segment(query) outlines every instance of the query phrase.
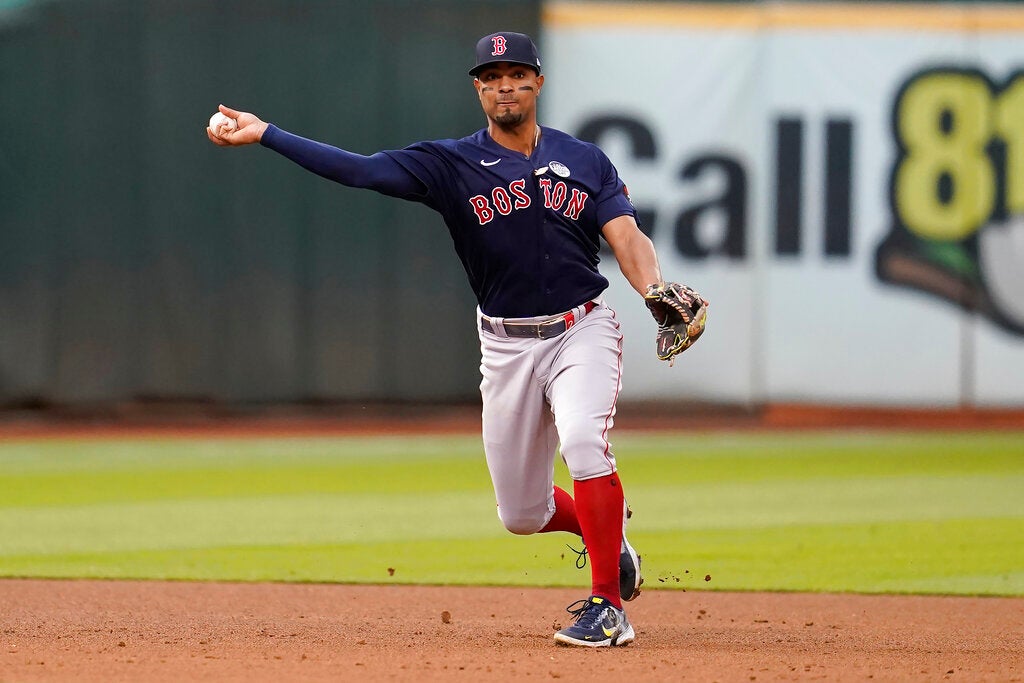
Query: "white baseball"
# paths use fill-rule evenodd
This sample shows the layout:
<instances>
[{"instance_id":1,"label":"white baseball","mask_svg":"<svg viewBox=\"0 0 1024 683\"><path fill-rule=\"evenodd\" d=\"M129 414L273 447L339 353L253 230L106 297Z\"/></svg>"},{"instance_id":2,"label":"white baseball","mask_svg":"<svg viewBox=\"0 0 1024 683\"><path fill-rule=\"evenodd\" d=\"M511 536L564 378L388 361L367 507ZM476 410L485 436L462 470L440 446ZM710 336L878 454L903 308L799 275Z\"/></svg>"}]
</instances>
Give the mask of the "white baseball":
<instances>
[{"instance_id":1,"label":"white baseball","mask_svg":"<svg viewBox=\"0 0 1024 683\"><path fill-rule=\"evenodd\" d=\"M235 119L228 117L221 112L217 112L210 118L209 127L216 136L220 137L223 132L230 132L237 129L237 122Z\"/></svg>"}]
</instances>

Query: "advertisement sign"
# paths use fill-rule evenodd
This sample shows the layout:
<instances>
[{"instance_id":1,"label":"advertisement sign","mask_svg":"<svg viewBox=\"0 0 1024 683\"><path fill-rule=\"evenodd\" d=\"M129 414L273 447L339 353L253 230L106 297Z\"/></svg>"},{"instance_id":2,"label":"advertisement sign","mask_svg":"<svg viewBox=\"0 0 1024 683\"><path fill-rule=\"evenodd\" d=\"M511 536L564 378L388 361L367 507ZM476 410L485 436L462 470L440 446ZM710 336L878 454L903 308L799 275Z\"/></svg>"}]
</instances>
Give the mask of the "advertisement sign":
<instances>
[{"instance_id":1,"label":"advertisement sign","mask_svg":"<svg viewBox=\"0 0 1024 683\"><path fill-rule=\"evenodd\" d=\"M659 255L664 278L690 284L710 300L708 332L671 370L654 357L654 323L607 253L601 268L613 283L606 296L624 324L625 398L679 398L755 404L785 401L908 406L1024 406L1024 7L979 5L783 4L747 5L556 3L546 6L541 50L547 77L541 112L543 122L599 144L615 163Z\"/></svg>"}]
</instances>

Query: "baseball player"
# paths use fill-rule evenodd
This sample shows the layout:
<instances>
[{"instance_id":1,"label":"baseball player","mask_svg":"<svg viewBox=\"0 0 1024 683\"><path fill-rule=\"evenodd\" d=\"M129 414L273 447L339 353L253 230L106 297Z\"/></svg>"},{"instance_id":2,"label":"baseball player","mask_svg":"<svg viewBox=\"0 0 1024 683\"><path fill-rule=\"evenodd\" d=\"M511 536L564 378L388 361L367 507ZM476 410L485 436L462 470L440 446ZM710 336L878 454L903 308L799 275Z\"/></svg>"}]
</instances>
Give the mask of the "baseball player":
<instances>
[{"instance_id":1,"label":"baseball player","mask_svg":"<svg viewBox=\"0 0 1024 683\"><path fill-rule=\"evenodd\" d=\"M481 350L482 437L501 522L512 534L563 531L582 536L591 567L591 595L569 606L575 622L554 635L556 643L592 647L626 645L636 637L622 605L640 594L640 557L624 536L628 511L609 439L621 384L621 333L614 313L600 297L609 283L598 271L600 237L607 240L627 281L641 294L658 322L657 355L670 361L703 333L707 302L687 287L663 282L653 244L639 229L626 190L610 160L596 146L537 123L537 102L545 83L535 43L525 34L502 31L481 38L476 47L476 62L470 72L488 126L465 138L420 142L403 149L363 156L291 134L250 113L219 107L237 126L206 130L210 140L221 147L258 143L332 181L422 203L442 214L478 302L476 318ZM555 452L559 450L573 481L572 494L553 484Z\"/></svg>"}]
</instances>

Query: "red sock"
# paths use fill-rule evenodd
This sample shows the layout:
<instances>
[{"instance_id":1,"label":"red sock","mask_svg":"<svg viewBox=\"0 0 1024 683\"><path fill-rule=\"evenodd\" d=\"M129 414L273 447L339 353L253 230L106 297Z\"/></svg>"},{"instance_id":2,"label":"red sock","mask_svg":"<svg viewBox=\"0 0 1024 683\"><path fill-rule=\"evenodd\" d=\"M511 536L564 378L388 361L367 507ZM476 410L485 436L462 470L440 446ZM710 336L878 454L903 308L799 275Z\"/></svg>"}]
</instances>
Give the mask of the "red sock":
<instances>
[{"instance_id":1,"label":"red sock","mask_svg":"<svg viewBox=\"0 0 1024 683\"><path fill-rule=\"evenodd\" d=\"M540 531L541 533L557 531L565 531L582 536L580 524L577 518L575 504L572 497L564 490L555 485L554 490L555 510L554 514L547 524Z\"/></svg>"},{"instance_id":2,"label":"red sock","mask_svg":"<svg viewBox=\"0 0 1024 683\"><path fill-rule=\"evenodd\" d=\"M592 574L592 593L605 598L617 608L622 609L619 587L619 560L622 536L623 492L617 473L606 476L574 482L575 505L578 519L588 551Z\"/></svg>"}]
</instances>

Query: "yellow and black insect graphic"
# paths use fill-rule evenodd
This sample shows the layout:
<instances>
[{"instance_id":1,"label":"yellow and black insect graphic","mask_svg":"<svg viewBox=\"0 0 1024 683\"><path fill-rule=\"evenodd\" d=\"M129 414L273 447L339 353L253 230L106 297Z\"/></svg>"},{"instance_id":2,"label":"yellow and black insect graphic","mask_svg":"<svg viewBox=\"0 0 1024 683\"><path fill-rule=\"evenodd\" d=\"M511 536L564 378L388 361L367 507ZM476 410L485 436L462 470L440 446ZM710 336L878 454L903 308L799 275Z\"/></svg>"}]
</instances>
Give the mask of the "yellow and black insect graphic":
<instances>
[{"instance_id":1,"label":"yellow and black insect graphic","mask_svg":"<svg viewBox=\"0 0 1024 683\"><path fill-rule=\"evenodd\" d=\"M979 311L1004 329L1024 336L1024 71L1013 74L1000 88L980 70L958 68L931 68L915 74L902 85L893 105L892 130L897 148L889 185L893 225L876 251L876 271L881 280L937 295L968 310Z\"/></svg>"}]
</instances>

